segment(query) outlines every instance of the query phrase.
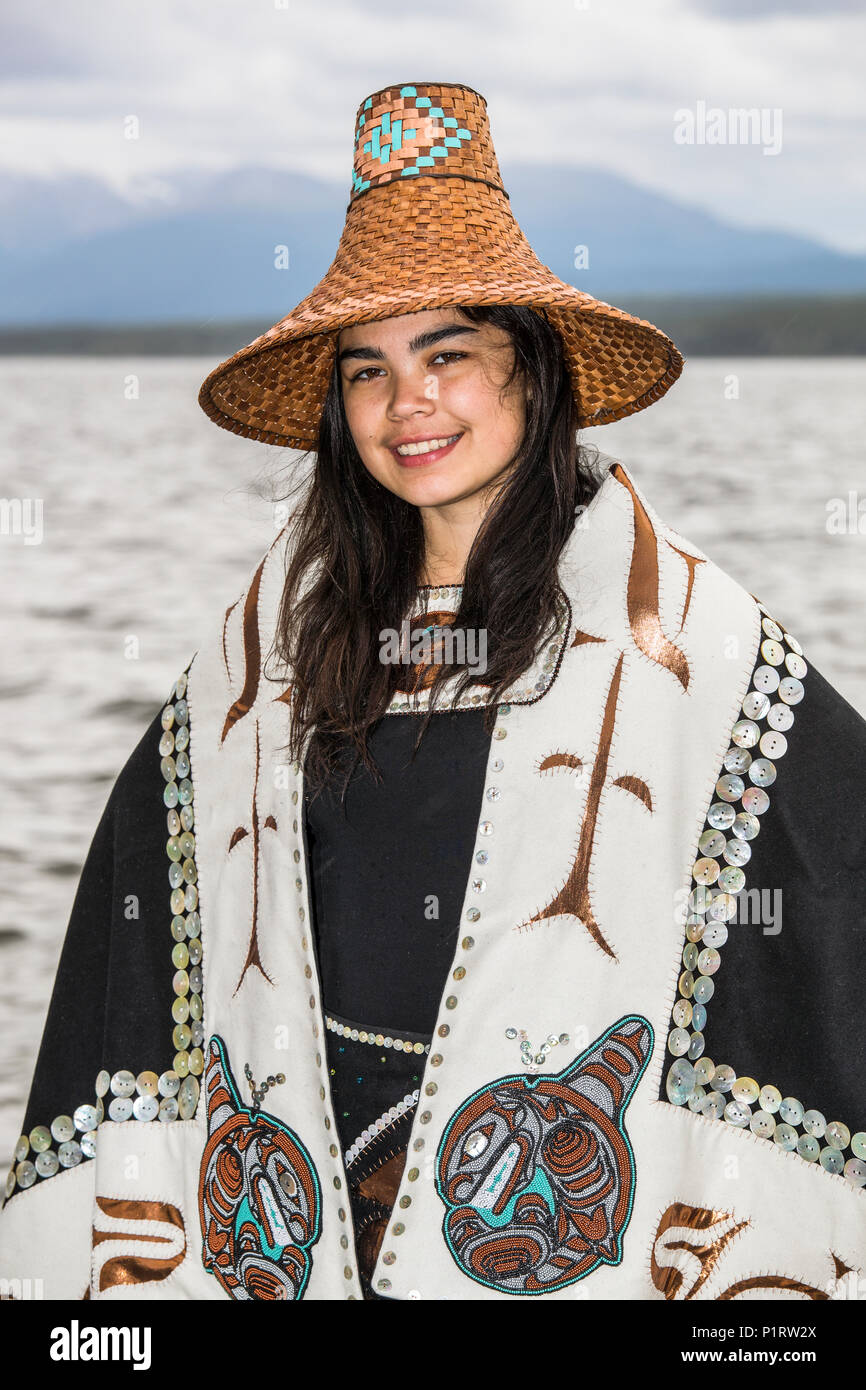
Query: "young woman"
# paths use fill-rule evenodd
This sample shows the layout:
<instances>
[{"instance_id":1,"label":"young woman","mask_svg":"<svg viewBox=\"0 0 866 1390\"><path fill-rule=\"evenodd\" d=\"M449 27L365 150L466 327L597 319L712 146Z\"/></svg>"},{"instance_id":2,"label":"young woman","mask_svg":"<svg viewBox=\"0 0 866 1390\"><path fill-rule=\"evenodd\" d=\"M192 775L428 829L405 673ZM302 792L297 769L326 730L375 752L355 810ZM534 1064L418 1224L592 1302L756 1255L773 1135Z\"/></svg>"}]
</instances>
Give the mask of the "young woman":
<instances>
[{"instance_id":1,"label":"young woman","mask_svg":"<svg viewBox=\"0 0 866 1390\"><path fill-rule=\"evenodd\" d=\"M482 98L464 86L414 83L382 90L359 108L351 205L332 269L294 312L207 377L200 401L217 424L273 443L315 450L315 467L287 525L183 674L116 784L81 878L0 1225L3 1275L39 1274L49 1297L379 1299L840 1297L866 1275L866 1145L862 1031L843 1026L863 949L866 724L812 666L785 625L657 515L626 467L589 458L576 430L644 409L677 379L683 359L659 330L563 284L536 260L506 205Z\"/></svg>"}]
</instances>

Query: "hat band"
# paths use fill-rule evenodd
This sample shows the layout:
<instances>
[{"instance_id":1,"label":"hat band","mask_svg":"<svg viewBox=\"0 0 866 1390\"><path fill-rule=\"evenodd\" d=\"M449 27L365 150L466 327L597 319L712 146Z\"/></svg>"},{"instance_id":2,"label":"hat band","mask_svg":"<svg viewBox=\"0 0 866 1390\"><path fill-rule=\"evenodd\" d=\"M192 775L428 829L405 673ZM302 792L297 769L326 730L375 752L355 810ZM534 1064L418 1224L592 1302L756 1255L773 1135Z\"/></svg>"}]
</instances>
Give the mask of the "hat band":
<instances>
[{"instance_id":1,"label":"hat band","mask_svg":"<svg viewBox=\"0 0 866 1390\"><path fill-rule=\"evenodd\" d=\"M483 184L502 194L510 201L510 196L502 185L480 177L460 172L435 172L423 170L416 175L408 176L414 179L456 179ZM353 193L346 210L356 203L366 194L394 183L405 182L401 176L394 176Z\"/></svg>"}]
</instances>

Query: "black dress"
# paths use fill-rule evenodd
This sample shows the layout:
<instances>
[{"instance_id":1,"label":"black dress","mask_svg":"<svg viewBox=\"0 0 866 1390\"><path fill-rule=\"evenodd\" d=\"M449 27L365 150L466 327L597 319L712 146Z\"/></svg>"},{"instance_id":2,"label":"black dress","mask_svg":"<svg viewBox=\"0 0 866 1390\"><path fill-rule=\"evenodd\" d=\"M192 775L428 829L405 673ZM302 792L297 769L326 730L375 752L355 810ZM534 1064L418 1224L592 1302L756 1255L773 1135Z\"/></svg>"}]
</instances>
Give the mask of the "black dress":
<instances>
[{"instance_id":1,"label":"black dress","mask_svg":"<svg viewBox=\"0 0 866 1390\"><path fill-rule=\"evenodd\" d=\"M305 797L305 832L314 919L314 933L327 1031L327 1049L334 1108L347 1174L364 1298L376 1299L369 1282L405 1163L407 1141L416 1110L424 1105L419 1083L456 946L464 891L470 874L491 735L483 729L484 709L434 713L414 757L413 748L423 716L398 714L382 718L371 732L369 746L383 779L379 782L359 763L341 803L342 772L313 795Z\"/></svg>"}]
</instances>

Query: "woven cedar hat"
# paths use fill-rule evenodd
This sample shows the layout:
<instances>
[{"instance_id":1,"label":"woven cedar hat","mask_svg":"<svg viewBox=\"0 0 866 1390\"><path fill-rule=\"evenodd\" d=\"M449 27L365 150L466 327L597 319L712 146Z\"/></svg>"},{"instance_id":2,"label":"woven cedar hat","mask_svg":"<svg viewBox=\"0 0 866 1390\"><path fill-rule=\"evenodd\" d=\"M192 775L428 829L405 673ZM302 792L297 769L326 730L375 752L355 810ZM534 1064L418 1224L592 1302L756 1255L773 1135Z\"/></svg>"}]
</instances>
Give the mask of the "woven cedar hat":
<instances>
[{"instance_id":1,"label":"woven cedar hat","mask_svg":"<svg viewBox=\"0 0 866 1390\"><path fill-rule=\"evenodd\" d=\"M435 308L466 305L526 305L542 311L561 335L582 427L608 423L639 411L663 395L680 374L684 359L669 338L655 327L562 281L537 259L511 211L493 147L484 98L467 86L445 83L414 83L387 87L363 100L356 119L352 189L342 236L333 263L321 281L287 316L213 370L202 384L198 401L212 420L225 429L269 443L314 450L340 328Z\"/></svg>"}]
</instances>

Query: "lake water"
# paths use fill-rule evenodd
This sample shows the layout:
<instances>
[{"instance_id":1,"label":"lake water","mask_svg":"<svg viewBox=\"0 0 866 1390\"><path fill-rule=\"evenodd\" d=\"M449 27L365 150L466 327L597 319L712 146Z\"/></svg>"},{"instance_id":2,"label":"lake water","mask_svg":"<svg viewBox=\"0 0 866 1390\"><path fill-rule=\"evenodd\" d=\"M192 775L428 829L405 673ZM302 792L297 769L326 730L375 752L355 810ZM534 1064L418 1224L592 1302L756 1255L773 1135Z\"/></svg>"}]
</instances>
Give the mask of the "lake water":
<instances>
[{"instance_id":1,"label":"lake water","mask_svg":"<svg viewBox=\"0 0 866 1390\"><path fill-rule=\"evenodd\" d=\"M42 358L0 358L2 398L0 497L42 499L42 543L27 545L22 535L0 533L0 642L4 656L0 685L0 861L3 885L0 907L0 1174L4 1175L21 1123L63 937L82 863L114 779L217 614L233 601L276 531L265 482L276 471L297 466L298 455L229 434L210 423L196 404L197 388L215 362L197 358ZM703 359L692 359L666 399L629 420L587 432L586 439L624 463L660 516L766 604L803 645L806 657L866 717L866 500L861 536L854 514L844 535L828 532L828 504L866 497L866 361L862 359Z\"/></svg>"}]
</instances>

